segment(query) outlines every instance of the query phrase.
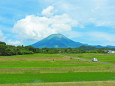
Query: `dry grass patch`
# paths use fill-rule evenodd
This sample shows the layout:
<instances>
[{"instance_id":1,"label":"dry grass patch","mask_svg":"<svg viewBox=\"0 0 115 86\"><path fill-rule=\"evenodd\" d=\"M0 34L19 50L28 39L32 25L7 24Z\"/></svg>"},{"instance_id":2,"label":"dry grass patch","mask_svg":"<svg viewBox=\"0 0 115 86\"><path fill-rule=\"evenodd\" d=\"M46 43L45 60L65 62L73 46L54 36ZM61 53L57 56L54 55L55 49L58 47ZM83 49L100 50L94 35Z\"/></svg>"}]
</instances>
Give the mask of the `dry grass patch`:
<instances>
[{"instance_id":1,"label":"dry grass patch","mask_svg":"<svg viewBox=\"0 0 115 86\"><path fill-rule=\"evenodd\" d=\"M52 58L48 57L49 58L38 57L26 58L28 57L24 58L17 58L13 57L15 58L9 57L2 57L1 56L0 61L21 61L19 60L28 61L34 61L39 60L37 61L42 60L54 60L52 59L57 60L70 60L70 58L68 57L64 57L60 58L58 57L50 57Z\"/></svg>"},{"instance_id":2,"label":"dry grass patch","mask_svg":"<svg viewBox=\"0 0 115 86\"><path fill-rule=\"evenodd\" d=\"M115 66L105 67L90 67L86 66L88 67L53 67L39 68L0 68L0 74L21 74L26 72L41 73L60 73L75 72L115 72Z\"/></svg>"},{"instance_id":3,"label":"dry grass patch","mask_svg":"<svg viewBox=\"0 0 115 86\"><path fill-rule=\"evenodd\" d=\"M63 82L49 83L25 83L19 84L21 83L17 84L0 84L0 86L115 86L115 81L86 81L88 82L85 81L83 82Z\"/></svg>"}]
</instances>

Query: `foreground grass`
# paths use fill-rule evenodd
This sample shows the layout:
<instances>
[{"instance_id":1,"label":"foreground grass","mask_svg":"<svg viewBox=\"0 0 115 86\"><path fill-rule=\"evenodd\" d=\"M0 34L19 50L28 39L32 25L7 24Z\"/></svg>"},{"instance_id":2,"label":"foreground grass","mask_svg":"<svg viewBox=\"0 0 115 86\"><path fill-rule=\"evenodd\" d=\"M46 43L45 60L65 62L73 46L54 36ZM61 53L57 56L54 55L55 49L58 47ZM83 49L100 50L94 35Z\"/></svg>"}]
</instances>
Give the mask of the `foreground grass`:
<instances>
[{"instance_id":1,"label":"foreground grass","mask_svg":"<svg viewBox=\"0 0 115 86\"><path fill-rule=\"evenodd\" d=\"M73 59L67 56L60 55L56 54L33 54L31 55L25 55L7 56L0 56L0 86L11 86L15 85L22 86L44 86L76 86L76 84L79 86L85 86L82 82L86 83L86 86L93 86L88 84L90 83L96 83L94 82L83 82L85 81L111 81L111 82L115 80L115 66L107 65L100 63L88 61L84 61L76 59ZM111 60L115 61L114 58L114 54L104 55L106 54L67 54L70 56L76 56L82 58L86 58L90 59L94 57L94 56L101 57L100 59L106 60L109 59L108 62L113 61ZM99 85L102 86L103 82L99 82ZM23 83L27 83L28 84L23 84ZM59 82L61 83L56 83ZM109 82L107 83L110 84ZM19 83L21 84L16 84ZM113 85L108 85L111 86ZM106 86L105 84L104 86ZM108 58L109 57L111 58Z\"/></svg>"},{"instance_id":2,"label":"foreground grass","mask_svg":"<svg viewBox=\"0 0 115 86\"><path fill-rule=\"evenodd\" d=\"M85 72L73 73L69 72L71 73L35 73L37 74L33 73L35 74L31 73L17 74L0 74L0 84L15 83L36 83L43 82L41 83L48 82L69 82L84 81L102 81L115 80L115 73L107 72Z\"/></svg>"}]
</instances>

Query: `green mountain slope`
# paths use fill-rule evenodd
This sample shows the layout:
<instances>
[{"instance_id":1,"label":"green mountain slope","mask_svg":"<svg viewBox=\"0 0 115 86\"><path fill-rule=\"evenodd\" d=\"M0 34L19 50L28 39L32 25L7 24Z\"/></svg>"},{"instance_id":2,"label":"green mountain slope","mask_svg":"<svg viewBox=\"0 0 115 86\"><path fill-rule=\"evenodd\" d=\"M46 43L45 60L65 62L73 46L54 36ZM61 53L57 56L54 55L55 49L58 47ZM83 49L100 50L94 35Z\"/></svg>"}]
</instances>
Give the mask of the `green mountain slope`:
<instances>
[{"instance_id":1,"label":"green mountain slope","mask_svg":"<svg viewBox=\"0 0 115 86\"><path fill-rule=\"evenodd\" d=\"M51 35L46 38L42 40L37 42L37 43L30 45L36 48L76 48L82 46L80 45L84 45L83 44L79 42L75 42L73 41L61 34L53 34Z\"/></svg>"}]
</instances>

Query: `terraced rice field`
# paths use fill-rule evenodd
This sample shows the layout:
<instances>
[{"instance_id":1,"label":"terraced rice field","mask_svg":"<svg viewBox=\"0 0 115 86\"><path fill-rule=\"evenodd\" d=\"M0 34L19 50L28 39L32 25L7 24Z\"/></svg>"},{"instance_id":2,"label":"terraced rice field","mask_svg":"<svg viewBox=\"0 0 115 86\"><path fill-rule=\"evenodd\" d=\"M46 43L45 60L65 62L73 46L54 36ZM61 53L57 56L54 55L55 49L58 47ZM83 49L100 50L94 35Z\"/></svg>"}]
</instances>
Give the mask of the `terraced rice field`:
<instances>
[{"instance_id":1,"label":"terraced rice field","mask_svg":"<svg viewBox=\"0 0 115 86\"><path fill-rule=\"evenodd\" d=\"M105 86L109 85L110 86L114 86L115 84L115 66L96 62L86 61L81 60L72 58L68 56L75 56L80 58L84 58L91 59L94 57L95 57L102 61L107 62L114 63L115 61L115 54L74 54L67 54L67 56L65 56L57 54L33 54L31 55L26 55L8 56L0 56L0 86L29 86L27 85L36 86L77 86ZM93 84L95 85L90 85Z\"/></svg>"}]
</instances>

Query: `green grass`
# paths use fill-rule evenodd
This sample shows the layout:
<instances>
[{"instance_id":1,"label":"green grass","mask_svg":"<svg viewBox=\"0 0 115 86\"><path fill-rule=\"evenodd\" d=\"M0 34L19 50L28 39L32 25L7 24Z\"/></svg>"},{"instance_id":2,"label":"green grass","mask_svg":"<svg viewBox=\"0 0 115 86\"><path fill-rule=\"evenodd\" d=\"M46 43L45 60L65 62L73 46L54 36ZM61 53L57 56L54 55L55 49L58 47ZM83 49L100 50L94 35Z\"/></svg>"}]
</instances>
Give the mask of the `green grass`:
<instances>
[{"instance_id":1,"label":"green grass","mask_svg":"<svg viewBox=\"0 0 115 86\"><path fill-rule=\"evenodd\" d=\"M95 63L87 61L72 60L57 60L54 62L51 60L36 61L27 61L19 60L17 61L0 61L0 68L30 68L35 67L33 68L38 67L38 68L41 67L72 67L87 66L110 66L108 65L103 64L105 65L103 65L99 63Z\"/></svg>"},{"instance_id":2,"label":"green grass","mask_svg":"<svg viewBox=\"0 0 115 86\"><path fill-rule=\"evenodd\" d=\"M72 59L69 57L61 55L55 54L31 54L29 55L25 55L7 56L0 56L0 84L7 84L12 83L10 84L23 83L35 83L58 82L66 82L91 81L102 81L115 80L115 66L108 65L101 63L89 61L85 61L76 59ZM91 59L95 57L102 61L114 63L115 59L115 54L66 54L70 56ZM55 61L52 60L55 59Z\"/></svg>"},{"instance_id":3,"label":"green grass","mask_svg":"<svg viewBox=\"0 0 115 86\"><path fill-rule=\"evenodd\" d=\"M115 54L98 54L92 53L94 54L89 53L86 53L82 54L68 54L66 55L76 57L90 59L97 58L98 60L99 61L111 63L115 64Z\"/></svg>"},{"instance_id":4,"label":"green grass","mask_svg":"<svg viewBox=\"0 0 115 86\"><path fill-rule=\"evenodd\" d=\"M16 83L33 83L48 82L69 82L84 81L102 81L115 80L115 73L101 72L84 72L86 73L82 72L78 72L80 73L39 73L35 74L34 72L34 74L32 73L16 74L0 74L0 84Z\"/></svg>"}]
</instances>

